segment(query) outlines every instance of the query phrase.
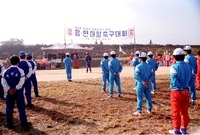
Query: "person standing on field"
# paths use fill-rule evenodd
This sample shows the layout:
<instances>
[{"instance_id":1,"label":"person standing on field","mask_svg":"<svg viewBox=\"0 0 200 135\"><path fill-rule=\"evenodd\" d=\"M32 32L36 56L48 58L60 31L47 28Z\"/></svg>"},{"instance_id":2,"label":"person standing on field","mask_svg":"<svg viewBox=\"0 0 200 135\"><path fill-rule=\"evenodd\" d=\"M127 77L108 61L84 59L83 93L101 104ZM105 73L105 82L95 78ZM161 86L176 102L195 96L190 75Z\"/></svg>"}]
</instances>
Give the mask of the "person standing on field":
<instances>
[{"instance_id":1,"label":"person standing on field","mask_svg":"<svg viewBox=\"0 0 200 135\"><path fill-rule=\"evenodd\" d=\"M104 59L102 60L101 60L100 64L102 72L102 92L106 92L106 81L110 82L109 81L109 71L108 64L109 60L108 57L109 57L108 53L104 53L103 55Z\"/></svg>"},{"instance_id":2,"label":"person standing on field","mask_svg":"<svg viewBox=\"0 0 200 135\"><path fill-rule=\"evenodd\" d=\"M184 50L185 54L185 58L184 61L190 65L190 67L191 65L193 69L195 74L197 74L197 66L196 57L194 57L191 53L191 47L189 46L185 46L183 50ZM189 89L191 95L191 99L190 103L193 105L195 105L196 95L196 90L195 81L194 81L193 85L192 83ZM196 76L192 76L195 78L193 79L196 80Z\"/></svg>"},{"instance_id":3,"label":"person standing on field","mask_svg":"<svg viewBox=\"0 0 200 135\"><path fill-rule=\"evenodd\" d=\"M158 64L157 61L153 58L153 54L150 50L147 54L149 58L148 58L146 62L151 65L153 69L152 80L151 79L152 85L153 85L151 90L151 94L154 94L156 92L157 86L156 88L156 83L155 72L156 72L158 68Z\"/></svg>"},{"instance_id":4,"label":"person standing on field","mask_svg":"<svg viewBox=\"0 0 200 135\"><path fill-rule=\"evenodd\" d=\"M38 88L38 84L36 76L37 65L35 61L32 59L32 56L29 52L27 55L27 61L31 64L32 68L32 74L30 78L31 81L33 85L35 96L36 97L41 97L39 95Z\"/></svg>"},{"instance_id":5,"label":"person standing on field","mask_svg":"<svg viewBox=\"0 0 200 135\"><path fill-rule=\"evenodd\" d=\"M140 63L139 59L139 55L140 53L141 52L137 51L135 52L135 56L132 60L132 65L134 69L135 72L135 67ZM135 90L137 85L137 82L135 80L135 85L133 89ZM135 79L135 74L134 77Z\"/></svg>"},{"instance_id":6,"label":"person standing on field","mask_svg":"<svg viewBox=\"0 0 200 135\"><path fill-rule=\"evenodd\" d=\"M86 58L85 56L86 66L86 70L87 74L89 69L91 74L92 73L91 66L92 57L90 56L89 52L86 52Z\"/></svg>"},{"instance_id":7,"label":"person standing on field","mask_svg":"<svg viewBox=\"0 0 200 135\"><path fill-rule=\"evenodd\" d=\"M195 81L194 78L195 75L192 67L188 64L184 62L184 53L183 49L179 48L177 48L173 51L173 55L176 60L176 63L171 66L170 69L170 88L171 90L170 95L171 111L172 117L171 115L172 120L173 130L169 130L169 133L174 134L187 134L187 128L189 121L188 109L189 107L190 101L190 97L189 88L194 82Z\"/></svg>"},{"instance_id":8,"label":"person standing on field","mask_svg":"<svg viewBox=\"0 0 200 135\"><path fill-rule=\"evenodd\" d=\"M32 74L32 67L30 63L26 60L26 53L24 51L20 51L19 54L20 58L19 67L20 68L24 71L25 75L25 82L22 88L23 89L25 89L25 94L27 101L27 107L31 108L35 105L32 104L31 91L31 82L30 78Z\"/></svg>"},{"instance_id":9,"label":"person standing on field","mask_svg":"<svg viewBox=\"0 0 200 135\"><path fill-rule=\"evenodd\" d=\"M110 54L112 58L110 59L108 63L109 73L109 98L113 98L113 92L114 82L116 83L118 94L119 99L121 96L121 89L120 78L120 74L123 68L122 69L122 64L116 57L116 53L115 51L111 51Z\"/></svg>"},{"instance_id":10,"label":"person standing on field","mask_svg":"<svg viewBox=\"0 0 200 135\"><path fill-rule=\"evenodd\" d=\"M200 51L199 49L197 56L197 68L196 81L196 90L200 90Z\"/></svg>"},{"instance_id":11,"label":"person standing on field","mask_svg":"<svg viewBox=\"0 0 200 135\"><path fill-rule=\"evenodd\" d=\"M4 90L2 84L0 82L0 98L1 100L5 100L4 94ZM2 79L2 75L5 70L5 68L3 64L4 63L0 63L0 81Z\"/></svg>"},{"instance_id":12,"label":"person standing on field","mask_svg":"<svg viewBox=\"0 0 200 135\"><path fill-rule=\"evenodd\" d=\"M135 68L134 75L135 73L135 77L137 84L136 88L137 102L137 111L132 114L135 115L140 115L142 114L142 110L143 96L145 96L147 105L147 113L150 114L151 114L153 106L152 105L151 88L152 87L151 82L153 74L153 70L152 66L146 63L147 57L145 52L141 52L139 56L140 62Z\"/></svg>"},{"instance_id":13,"label":"person standing on field","mask_svg":"<svg viewBox=\"0 0 200 135\"><path fill-rule=\"evenodd\" d=\"M24 71L20 68L18 66L20 60L18 56L13 56L10 58L11 64L11 66L4 71L1 82L3 86L6 91L6 121L5 126L10 129L14 128L13 127L13 115L15 103L16 101L19 114L20 120L22 128L27 128L28 124L27 119L25 108L25 104L23 90L22 88L24 84L25 80L25 75Z\"/></svg>"},{"instance_id":14,"label":"person standing on field","mask_svg":"<svg viewBox=\"0 0 200 135\"><path fill-rule=\"evenodd\" d=\"M68 51L66 54L66 57L63 61L65 67L67 78L67 79L70 83L72 80L72 60Z\"/></svg>"}]
</instances>

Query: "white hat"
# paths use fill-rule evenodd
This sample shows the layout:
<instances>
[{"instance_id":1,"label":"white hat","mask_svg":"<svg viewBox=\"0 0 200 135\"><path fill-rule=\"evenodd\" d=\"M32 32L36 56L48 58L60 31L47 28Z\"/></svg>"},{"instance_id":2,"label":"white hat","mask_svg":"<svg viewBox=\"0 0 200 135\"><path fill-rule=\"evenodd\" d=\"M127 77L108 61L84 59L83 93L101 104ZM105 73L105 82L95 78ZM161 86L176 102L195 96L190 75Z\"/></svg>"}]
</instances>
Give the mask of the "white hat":
<instances>
[{"instance_id":1,"label":"white hat","mask_svg":"<svg viewBox=\"0 0 200 135\"><path fill-rule=\"evenodd\" d=\"M111 55L115 55L117 53L115 51L111 51L110 54Z\"/></svg>"},{"instance_id":2,"label":"white hat","mask_svg":"<svg viewBox=\"0 0 200 135\"><path fill-rule=\"evenodd\" d=\"M187 45L188 46L185 46L183 50L191 50L191 47Z\"/></svg>"},{"instance_id":3,"label":"white hat","mask_svg":"<svg viewBox=\"0 0 200 135\"><path fill-rule=\"evenodd\" d=\"M173 55L184 55L184 53L183 49L179 48L177 48L173 51Z\"/></svg>"},{"instance_id":4,"label":"white hat","mask_svg":"<svg viewBox=\"0 0 200 135\"><path fill-rule=\"evenodd\" d=\"M146 53L145 52L141 52L139 56L139 57L144 58L142 57L146 57Z\"/></svg>"},{"instance_id":5,"label":"white hat","mask_svg":"<svg viewBox=\"0 0 200 135\"><path fill-rule=\"evenodd\" d=\"M109 56L108 53L104 53L103 56Z\"/></svg>"},{"instance_id":6,"label":"white hat","mask_svg":"<svg viewBox=\"0 0 200 135\"><path fill-rule=\"evenodd\" d=\"M154 54L150 51L146 54L148 55L152 55Z\"/></svg>"},{"instance_id":7,"label":"white hat","mask_svg":"<svg viewBox=\"0 0 200 135\"><path fill-rule=\"evenodd\" d=\"M140 52L138 51L136 51L135 54L140 54Z\"/></svg>"},{"instance_id":8,"label":"white hat","mask_svg":"<svg viewBox=\"0 0 200 135\"><path fill-rule=\"evenodd\" d=\"M68 51L66 54L66 55L70 55Z\"/></svg>"}]
</instances>

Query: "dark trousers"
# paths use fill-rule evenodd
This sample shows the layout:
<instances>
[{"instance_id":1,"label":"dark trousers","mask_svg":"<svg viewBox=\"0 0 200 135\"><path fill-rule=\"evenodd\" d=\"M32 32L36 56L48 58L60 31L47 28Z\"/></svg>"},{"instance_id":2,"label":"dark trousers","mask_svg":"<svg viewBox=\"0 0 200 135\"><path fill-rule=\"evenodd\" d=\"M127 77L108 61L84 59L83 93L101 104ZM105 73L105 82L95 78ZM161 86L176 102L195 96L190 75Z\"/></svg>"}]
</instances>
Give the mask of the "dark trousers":
<instances>
[{"instance_id":1,"label":"dark trousers","mask_svg":"<svg viewBox=\"0 0 200 135\"><path fill-rule=\"evenodd\" d=\"M37 81L36 74L32 74L30 78L31 81L34 89L35 96L38 96L39 95L38 90L38 85Z\"/></svg>"},{"instance_id":2,"label":"dark trousers","mask_svg":"<svg viewBox=\"0 0 200 135\"><path fill-rule=\"evenodd\" d=\"M10 124L10 127L13 123L12 124L13 118L13 111L15 103L16 101L19 113L20 121L22 125L26 124L27 122L27 118L25 108L25 104L23 91L21 88L20 90L16 90L16 93L12 95L8 92L7 91L6 98L6 123L9 127Z\"/></svg>"}]
</instances>

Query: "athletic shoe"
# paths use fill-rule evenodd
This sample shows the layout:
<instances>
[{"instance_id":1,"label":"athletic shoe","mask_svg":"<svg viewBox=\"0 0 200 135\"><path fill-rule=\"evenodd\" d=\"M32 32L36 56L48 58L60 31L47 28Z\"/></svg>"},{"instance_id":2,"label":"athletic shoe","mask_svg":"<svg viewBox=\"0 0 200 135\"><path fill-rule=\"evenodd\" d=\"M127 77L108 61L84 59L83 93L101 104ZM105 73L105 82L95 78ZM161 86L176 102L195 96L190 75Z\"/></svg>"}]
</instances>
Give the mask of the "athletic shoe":
<instances>
[{"instance_id":1,"label":"athletic shoe","mask_svg":"<svg viewBox=\"0 0 200 135\"><path fill-rule=\"evenodd\" d=\"M108 98L113 98L113 95L109 95Z\"/></svg>"},{"instance_id":2,"label":"athletic shoe","mask_svg":"<svg viewBox=\"0 0 200 135\"><path fill-rule=\"evenodd\" d=\"M133 90L136 90L136 87L134 87Z\"/></svg>"},{"instance_id":3,"label":"athletic shoe","mask_svg":"<svg viewBox=\"0 0 200 135\"><path fill-rule=\"evenodd\" d=\"M191 100L190 104L193 105L195 105L195 100Z\"/></svg>"},{"instance_id":4,"label":"athletic shoe","mask_svg":"<svg viewBox=\"0 0 200 135\"><path fill-rule=\"evenodd\" d=\"M172 135L181 135L182 133L180 131L174 130L169 130L169 133Z\"/></svg>"},{"instance_id":5,"label":"athletic shoe","mask_svg":"<svg viewBox=\"0 0 200 135\"><path fill-rule=\"evenodd\" d=\"M180 131L182 134L187 134L187 132L185 128L181 128Z\"/></svg>"},{"instance_id":6,"label":"athletic shoe","mask_svg":"<svg viewBox=\"0 0 200 135\"><path fill-rule=\"evenodd\" d=\"M121 96L122 95L118 94L118 97L121 98Z\"/></svg>"},{"instance_id":7,"label":"athletic shoe","mask_svg":"<svg viewBox=\"0 0 200 135\"><path fill-rule=\"evenodd\" d=\"M106 92L106 90L102 89L101 93L102 92Z\"/></svg>"},{"instance_id":8,"label":"athletic shoe","mask_svg":"<svg viewBox=\"0 0 200 135\"><path fill-rule=\"evenodd\" d=\"M148 112L146 113L151 114L151 111L149 110L146 111Z\"/></svg>"},{"instance_id":9,"label":"athletic shoe","mask_svg":"<svg viewBox=\"0 0 200 135\"><path fill-rule=\"evenodd\" d=\"M138 116L141 115L141 112L139 111L137 111L132 114Z\"/></svg>"},{"instance_id":10,"label":"athletic shoe","mask_svg":"<svg viewBox=\"0 0 200 135\"><path fill-rule=\"evenodd\" d=\"M155 90L153 90L152 89L151 94L155 94Z\"/></svg>"}]
</instances>

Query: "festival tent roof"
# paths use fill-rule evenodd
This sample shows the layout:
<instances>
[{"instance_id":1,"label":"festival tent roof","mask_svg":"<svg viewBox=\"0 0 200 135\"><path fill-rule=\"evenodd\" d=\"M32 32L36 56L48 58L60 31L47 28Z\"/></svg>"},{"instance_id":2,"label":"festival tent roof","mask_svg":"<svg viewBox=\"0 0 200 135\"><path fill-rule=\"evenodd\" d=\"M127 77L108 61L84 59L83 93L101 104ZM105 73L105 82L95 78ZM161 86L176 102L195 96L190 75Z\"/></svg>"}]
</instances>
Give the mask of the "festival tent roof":
<instances>
[{"instance_id":1,"label":"festival tent roof","mask_svg":"<svg viewBox=\"0 0 200 135\"><path fill-rule=\"evenodd\" d=\"M77 44L73 44L67 45L66 46L63 44L55 44L55 45L48 47L43 47L40 49L45 50L62 50L66 49L66 50L70 49L81 50L92 50L95 48L93 47L81 47L81 46Z\"/></svg>"}]
</instances>

